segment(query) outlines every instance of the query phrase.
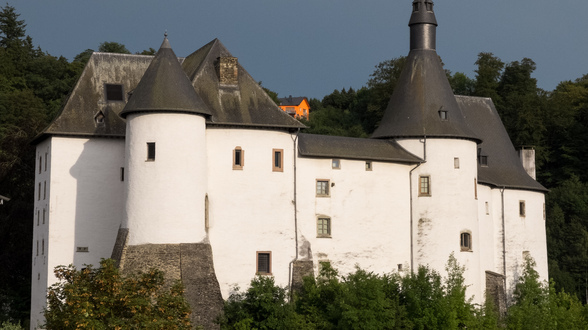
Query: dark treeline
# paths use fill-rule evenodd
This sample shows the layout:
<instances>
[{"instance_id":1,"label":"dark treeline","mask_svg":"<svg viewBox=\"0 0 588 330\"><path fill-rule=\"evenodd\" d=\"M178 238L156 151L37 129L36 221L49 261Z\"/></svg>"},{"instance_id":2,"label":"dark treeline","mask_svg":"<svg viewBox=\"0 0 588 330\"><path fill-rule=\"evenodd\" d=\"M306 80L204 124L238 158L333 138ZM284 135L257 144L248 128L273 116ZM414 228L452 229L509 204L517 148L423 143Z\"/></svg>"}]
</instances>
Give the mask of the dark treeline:
<instances>
[{"instance_id":1,"label":"dark treeline","mask_svg":"<svg viewBox=\"0 0 588 330\"><path fill-rule=\"evenodd\" d=\"M475 78L468 78L465 74L446 72L455 94L492 97L515 146L535 146L537 153L537 179L551 191L547 194L547 228L550 277L554 278L557 291L563 289L586 302L588 270L588 172L586 168L588 149L588 74L574 81L561 82L554 91L540 90L532 74L536 67L534 62L528 58L506 64L491 53L480 53L476 62L477 68ZM35 148L29 143L56 116L93 50L89 49L82 51L70 63L66 58L53 56L34 46L31 38L26 35L26 24L11 6L0 7L0 195L10 197L11 201L0 206L0 313L0 320L27 321L29 312L34 196L34 178ZM378 64L366 85L358 90L348 89L336 90L321 100L311 99L310 121L306 122L308 133L363 137L368 137L378 125L405 62L404 56ZM124 45L114 42L103 42L97 51L131 53ZM156 51L151 48L136 54L152 54Z\"/></svg>"}]
</instances>

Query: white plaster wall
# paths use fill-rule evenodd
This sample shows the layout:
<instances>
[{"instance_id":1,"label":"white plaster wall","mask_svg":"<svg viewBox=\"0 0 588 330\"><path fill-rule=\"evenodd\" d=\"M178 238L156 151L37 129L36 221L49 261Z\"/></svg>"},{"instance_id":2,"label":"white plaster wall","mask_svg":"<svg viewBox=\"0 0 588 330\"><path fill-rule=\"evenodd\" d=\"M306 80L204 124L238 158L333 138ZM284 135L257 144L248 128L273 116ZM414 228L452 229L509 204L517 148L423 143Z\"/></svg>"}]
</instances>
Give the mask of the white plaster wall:
<instances>
[{"instance_id":1,"label":"white plaster wall","mask_svg":"<svg viewBox=\"0 0 588 330\"><path fill-rule=\"evenodd\" d=\"M543 193L530 191L507 189L504 191L505 201L505 217L506 231L505 235L506 243L507 292L511 294L516 282L522 274L524 267L524 261L523 252L528 251L536 263L536 269L538 272L541 280L548 280L548 269L546 239L545 224L543 209L545 200ZM525 201L526 208L525 217L519 216L519 201Z\"/></svg>"},{"instance_id":2,"label":"white plaster wall","mask_svg":"<svg viewBox=\"0 0 588 330\"><path fill-rule=\"evenodd\" d=\"M406 271L410 265L409 170L415 166L372 161L372 171L365 171L365 160L340 159L340 169L332 169L332 158L298 158L298 178L297 182L298 200L299 258L303 260L312 257L317 273L319 261L329 261L342 275L355 271L355 266L382 274L397 271L400 263ZM331 238L317 238L317 219L319 215L331 217ZM330 197L316 197L316 179L330 180Z\"/></svg>"},{"instance_id":3,"label":"white plaster wall","mask_svg":"<svg viewBox=\"0 0 588 330\"><path fill-rule=\"evenodd\" d=\"M123 207L123 184L120 180L120 169L124 163L124 141L119 139L107 139L95 138L91 139L56 137L52 137L37 145L37 151L43 153L49 148L49 161L48 168L36 181L47 179L47 215L45 227L35 227L34 235L40 237L45 235L45 245L46 262L41 269L37 267L41 263L39 258L33 258L31 319L32 328L37 323L45 303L46 288L57 281L53 273L55 266L74 264L78 269L85 264L98 265L101 258L107 258L111 256L118 229L121 223ZM75 252L78 247L88 247L88 252ZM41 280L37 280L39 273Z\"/></svg>"},{"instance_id":4,"label":"white plaster wall","mask_svg":"<svg viewBox=\"0 0 588 330\"><path fill-rule=\"evenodd\" d=\"M223 297L227 298L232 288L236 285L243 289L247 288L256 273L256 251L272 251L272 272L276 283L281 286L287 286L289 275L289 263L295 257L293 187L293 136L285 132L266 130L215 128L210 128L206 130L207 140L208 162L209 234L213 252L215 269ZM274 149L284 149L283 172L272 172L272 151ZM238 145L244 152L244 165L242 170L232 170L233 151Z\"/></svg>"},{"instance_id":5,"label":"white plaster wall","mask_svg":"<svg viewBox=\"0 0 588 330\"><path fill-rule=\"evenodd\" d=\"M483 284L480 279L480 254L481 250L478 217L478 202L476 198L477 160L477 144L473 141L454 139L433 139L426 139L426 156L423 140L408 139L398 141L403 147L426 160L423 164L414 171L412 177L413 209L413 227L415 246L414 255L416 268L419 265L428 265L444 275L448 258L453 252L459 264L466 267L464 274L468 288L467 294L474 297L474 302L483 302ZM419 178L426 175L430 176L431 196L419 196ZM472 240L472 251L462 252L460 246L460 234L465 231L470 232ZM454 168L454 158L459 158L459 168Z\"/></svg>"},{"instance_id":6,"label":"white plaster wall","mask_svg":"<svg viewBox=\"0 0 588 330\"><path fill-rule=\"evenodd\" d=\"M493 189L489 186L480 184L478 187L478 209L479 237L478 235L480 254L480 282L482 286L482 290L485 290L486 271L491 271L496 273L503 274L502 259L502 228L500 219L501 213L501 203L500 199L496 199L495 193L497 189ZM486 211L486 203L488 203L488 208Z\"/></svg>"},{"instance_id":7,"label":"white plaster wall","mask_svg":"<svg viewBox=\"0 0 588 330\"><path fill-rule=\"evenodd\" d=\"M129 115L127 119L126 148L126 158L128 173L124 227L129 228L128 245L149 244L169 244L201 242L205 238L204 221L204 204L206 188L206 157L205 118L199 115L175 113L140 113ZM156 142L156 154L155 161L147 161L147 142Z\"/></svg>"}]
</instances>

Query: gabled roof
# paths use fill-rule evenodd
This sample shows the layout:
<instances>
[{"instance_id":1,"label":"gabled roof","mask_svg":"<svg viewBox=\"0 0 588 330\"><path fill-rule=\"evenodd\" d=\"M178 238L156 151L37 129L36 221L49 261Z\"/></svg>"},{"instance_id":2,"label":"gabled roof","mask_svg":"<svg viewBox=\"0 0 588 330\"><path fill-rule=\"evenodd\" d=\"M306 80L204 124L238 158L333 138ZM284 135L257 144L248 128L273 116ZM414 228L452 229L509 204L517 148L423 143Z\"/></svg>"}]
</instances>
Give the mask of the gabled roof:
<instances>
[{"instance_id":1,"label":"gabled roof","mask_svg":"<svg viewBox=\"0 0 588 330\"><path fill-rule=\"evenodd\" d=\"M476 130L477 134L484 141L478 145L480 156L487 156L487 166L482 166L478 163L478 182L497 187L501 187L517 189L525 189L539 191L546 191L548 190L527 174L493 103L490 98L460 96L456 96L456 100L466 117L471 128Z\"/></svg>"},{"instance_id":2,"label":"gabled roof","mask_svg":"<svg viewBox=\"0 0 588 330\"><path fill-rule=\"evenodd\" d=\"M423 160L402 148L397 142L390 140L381 140L357 138L309 134L298 134L298 151L300 155L305 157L334 158L381 161L386 162L392 162L410 164L414 164L422 162Z\"/></svg>"},{"instance_id":3,"label":"gabled roof","mask_svg":"<svg viewBox=\"0 0 588 330\"><path fill-rule=\"evenodd\" d=\"M126 128L125 122L119 115L126 103L125 101L107 101L104 90L106 84L122 84L123 93L126 101L126 94L135 88L154 56L107 53L94 52L90 58L61 111L42 133L34 139L32 143L37 143L49 135L70 135L124 137ZM103 123L98 124L94 118L101 112L104 117Z\"/></svg>"},{"instance_id":4,"label":"gabled roof","mask_svg":"<svg viewBox=\"0 0 588 330\"><path fill-rule=\"evenodd\" d=\"M300 105L305 99L308 103L308 99L305 97L294 97L290 96L290 97L283 98L279 98L280 104L280 106L296 106Z\"/></svg>"},{"instance_id":5,"label":"gabled roof","mask_svg":"<svg viewBox=\"0 0 588 330\"><path fill-rule=\"evenodd\" d=\"M233 85L221 85L216 68L219 57L232 57L232 55L218 39L215 39L186 58L183 63L183 67L196 91L210 110L212 114L208 124L219 125L230 125L235 126L292 129L304 128L305 126L281 110L265 92L258 82L253 79L241 65L237 63L238 81Z\"/></svg>"},{"instance_id":6,"label":"gabled roof","mask_svg":"<svg viewBox=\"0 0 588 330\"><path fill-rule=\"evenodd\" d=\"M156 54L120 115L124 119L128 114L138 112L177 112L210 115L210 112L202 100L196 93L181 66L166 37Z\"/></svg>"}]
</instances>

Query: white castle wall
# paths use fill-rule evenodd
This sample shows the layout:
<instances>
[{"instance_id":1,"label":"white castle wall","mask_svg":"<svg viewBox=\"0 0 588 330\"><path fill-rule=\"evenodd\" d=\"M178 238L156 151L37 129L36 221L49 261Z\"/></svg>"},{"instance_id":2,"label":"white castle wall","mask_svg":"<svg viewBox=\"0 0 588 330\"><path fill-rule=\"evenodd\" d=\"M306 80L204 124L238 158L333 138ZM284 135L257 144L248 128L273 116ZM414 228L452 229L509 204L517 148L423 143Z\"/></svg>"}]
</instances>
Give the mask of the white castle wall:
<instances>
[{"instance_id":1,"label":"white castle wall","mask_svg":"<svg viewBox=\"0 0 588 330\"><path fill-rule=\"evenodd\" d=\"M206 178L206 155L205 118L199 115L174 113L140 113L127 116L126 149L126 161L128 170L124 227L129 229L128 245L153 244L197 243L205 239L204 216L204 203L207 185ZM147 160L147 142L156 142L156 156L154 161Z\"/></svg>"},{"instance_id":2,"label":"white castle wall","mask_svg":"<svg viewBox=\"0 0 588 330\"><path fill-rule=\"evenodd\" d=\"M456 139L437 139L431 138L426 140L426 151L424 140L407 139L398 141L406 149L427 161L414 171L412 177L413 209L413 228L415 248L414 253L415 268L419 265L427 265L445 275L445 265L452 252L460 264L466 267L464 275L468 286L468 295L473 295L476 302L482 302L484 285L480 280L480 251L484 248L480 244L480 234L478 225L477 176L477 144L472 141ZM430 176L430 196L419 196L419 176ZM472 251L461 251L460 244L460 236L461 232L470 232L472 240ZM459 168L455 166L455 158L459 159Z\"/></svg>"},{"instance_id":3,"label":"white castle wall","mask_svg":"<svg viewBox=\"0 0 588 330\"><path fill-rule=\"evenodd\" d=\"M288 284L289 264L295 257L293 187L293 135L281 131L246 129L210 128L206 130L207 138L209 219L209 237L213 252L215 269L223 297L227 298L232 287L237 285L243 289L247 287L256 273L256 252L261 251L271 251L272 271L276 283L282 287ZM273 158L272 149L283 149L283 172L272 172ZM233 149L240 146L244 152L244 167L240 170L233 170Z\"/></svg>"},{"instance_id":4,"label":"white castle wall","mask_svg":"<svg viewBox=\"0 0 588 330\"><path fill-rule=\"evenodd\" d=\"M45 303L46 288L56 281L53 271L56 266L73 264L79 269L85 264L99 265L100 258L110 257L122 216L123 206L123 183L120 179L120 169L123 165L124 149L124 140L95 138L91 139L51 137L37 145L37 152L42 155L48 150L48 170L44 172L44 163L41 176L37 173L37 182L47 181L47 199L43 201L43 193L41 193L41 203L37 202L36 209L40 208L42 217L42 206L47 204L47 216L45 226L35 226L34 236L40 238L45 237L45 255L41 266L41 257L33 257L31 320L33 325L38 321ZM78 247L88 247L88 252L76 252Z\"/></svg>"},{"instance_id":5,"label":"white castle wall","mask_svg":"<svg viewBox=\"0 0 588 330\"><path fill-rule=\"evenodd\" d=\"M398 263L406 270L410 263L409 191L408 186L410 169L415 166L380 162L372 162L372 171L366 171L365 160L340 159L340 169L332 169L332 158L303 158L298 158L298 223L300 246L300 259L307 259L311 253L316 272L320 261L328 261L343 274L353 272L356 265L366 270L381 273L389 273L398 270ZM317 219L320 215L331 217L331 238L317 237ZM316 197L316 179L330 179L330 197Z\"/></svg>"}]
</instances>

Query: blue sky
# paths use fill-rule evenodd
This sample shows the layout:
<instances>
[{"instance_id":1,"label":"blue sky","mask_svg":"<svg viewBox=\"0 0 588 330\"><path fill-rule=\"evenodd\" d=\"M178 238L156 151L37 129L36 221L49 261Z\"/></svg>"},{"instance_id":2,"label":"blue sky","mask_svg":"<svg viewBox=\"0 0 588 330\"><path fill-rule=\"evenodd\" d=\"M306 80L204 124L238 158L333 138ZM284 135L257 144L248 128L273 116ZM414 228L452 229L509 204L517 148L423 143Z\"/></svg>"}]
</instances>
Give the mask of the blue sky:
<instances>
[{"instance_id":1,"label":"blue sky","mask_svg":"<svg viewBox=\"0 0 588 330\"><path fill-rule=\"evenodd\" d=\"M35 45L55 56L63 55L69 59L88 48L96 50L101 42L112 41L124 44L132 52L159 46L167 29L171 46L178 56L186 56L215 38L220 40L254 78L283 97L290 95L321 98L335 89L364 86L379 62L407 54L409 42L408 24L412 0L172 0L165 1L145 0L52 0L7 0L27 23L27 34L31 36ZM492 52L506 63L530 57L537 63L534 75L542 89L553 90L560 81L577 79L588 72L588 0L437 0L434 7L439 25L437 32L437 50L447 69L473 77L478 52Z\"/></svg>"}]
</instances>

